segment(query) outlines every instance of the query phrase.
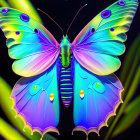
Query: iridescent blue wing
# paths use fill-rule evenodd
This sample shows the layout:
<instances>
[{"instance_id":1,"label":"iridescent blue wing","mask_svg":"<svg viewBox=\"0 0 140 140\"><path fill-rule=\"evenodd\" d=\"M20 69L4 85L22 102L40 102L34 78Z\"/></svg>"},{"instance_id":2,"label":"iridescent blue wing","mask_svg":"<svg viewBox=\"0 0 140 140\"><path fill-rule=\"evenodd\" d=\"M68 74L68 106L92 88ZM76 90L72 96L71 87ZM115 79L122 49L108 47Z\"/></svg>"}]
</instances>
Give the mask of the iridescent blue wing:
<instances>
[{"instance_id":1,"label":"iridescent blue wing","mask_svg":"<svg viewBox=\"0 0 140 140\"><path fill-rule=\"evenodd\" d=\"M120 82L117 77L113 74L112 74L105 76L99 76L92 73L87 70L79 64L75 58L73 58L72 64L73 68L74 86L74 122L76 126L77 127L73 130L76 131L83 131L87 134L91 132L95 132L99 134L99 130L104 126L107 126L107 120L108 120L110 116L115 115L116 110L119 104L122 102L121 97L121 92L123 88Z\"/></svg>"},{"instance_id":2,"label":"iridescent blue wing","mask_svg":"<svg viewBox=\"0 0 140 140\"><path fill-rule=\"evenodd\" d=\"M14 104L15 102L14 108L18 114L18 115L22 117L25 122L25 125L29 125L33 131L38 131L42 134L49 131L53 131L57 132L59 131L55 128L58 124L59 120L59 95L58 86L57 75L58 73L57 68L59 64L59 60L57 60L51 67L41 74L37 76L31 77L21 78L16 84L13 89L11 98L14 99Z\"/></svg>"},{"instance_id":3,"label":"iridescent blue wing","mask_svg":"<svg viewBox=\"0 0 140 140\"><path fill-rule=\"evenodd\" d=\"M24 77L28 77L33 76L40 74L49 68L56 60L59 54L60 50L59 44L53 36L46 28L31 17L20 11L10 8L6 8L2 7L4 8L0 8L0 27L4 33L4 34L7 39L6 43L8 48L9 48L9 56L14 59L16 59L17 60L13 63L12 68L15 73Z\"/></svg>"},{"instance_id":4,"label":"iridescent blue wing","mask_svg":"<svg viewBox=\"0 0 140 140\"><path fill-rule=\"evenodd\" d=\"M138 5L138 1L136 0L126 0L124 1L118 1L108 7L89 22L77 36L73 42L72 45L72 50L75 57L80 64L88 70L98 75L106 75L110 74L114 72L119 68L121 64L119 59L120 58L116 57L124 53L125 49L125 47L123 43L126 39L126 34L124 34L128 31L131 24L136 11Z\"/></svg>"}]
</instances>

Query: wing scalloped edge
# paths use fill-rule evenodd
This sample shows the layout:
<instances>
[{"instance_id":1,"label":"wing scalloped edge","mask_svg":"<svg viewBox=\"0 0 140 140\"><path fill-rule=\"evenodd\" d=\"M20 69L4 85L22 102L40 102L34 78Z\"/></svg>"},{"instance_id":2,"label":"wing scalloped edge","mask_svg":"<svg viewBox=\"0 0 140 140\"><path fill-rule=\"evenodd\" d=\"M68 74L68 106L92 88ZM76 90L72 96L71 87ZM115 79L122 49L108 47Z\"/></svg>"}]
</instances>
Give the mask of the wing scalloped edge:
<instances>
[{"instance_id":1,"label":"wing scalloped edge","mask_svg":"<svg viewBox=\"0 0 140 140\"><path fill-rule=\"evenodd\" d=\"M123 101L121 97L121 94L124 89L120 89L119 93L119 97L120 99L116 104L114 109L112 113L111 111L106 117L104 122L103 120L102 124L101 122L98 127L92 127L88 128L88 129L82 126L78 126L73 129L72 134L73 136L73 132L76 131L80 131L84 132L88 137L89 133L94 132L99 136L101 135L99 133L102 127L107 126L108 128L108 124L107 123L110 117L117 115L116 114L117 109L122 102L123 104Z\"/></svg>"},{"instance_id":2,"label":"wing scalloped edge","mask_svg":"<svg viewBox=\"0 0 140 140\"><path fill-rule=\"evenodd\" d=\"M26 121L24 115L22 113L18 113L17 109L15 107L15 99L12 97L9 98L12 99L13 102L13 106L10 108L13 109L16 113L15 119L16 118L18 117L23 121L24 125L23 131L26 131L24 130L26 126L28 128L31 130L31 135L33 135L33 132L37 132L41 134L41 139L39 140L43 140L42 139L45 134L46 133L50 132L54 132L58 134L59 136L60 134L57 128L53 127L50 126L50 127L45 128L43 132L41 130L39 127L36 127L32 128L31 124Z\"/></svg>"}]
</instances>

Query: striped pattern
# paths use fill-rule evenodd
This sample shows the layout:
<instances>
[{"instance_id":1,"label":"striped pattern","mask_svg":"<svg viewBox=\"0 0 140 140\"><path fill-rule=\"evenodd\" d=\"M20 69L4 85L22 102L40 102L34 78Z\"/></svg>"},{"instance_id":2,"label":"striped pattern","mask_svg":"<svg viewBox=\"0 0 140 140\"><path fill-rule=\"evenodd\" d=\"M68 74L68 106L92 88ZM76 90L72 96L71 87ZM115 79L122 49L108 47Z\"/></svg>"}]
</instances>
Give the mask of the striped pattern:
<instances>
[{"instance_id":1,"label":"striped pattern","mask_svg":"<svg viewBox=\"0 0 140 140\"><path fill-rule=\"evenodd\" d=\"M64 106L68 108L72 100L73 94L73 89L72 80L71 69L70 67L66 68L65 69L62 65L60 75L60 93L62 101L64 105Z\"/></svg>"}]
</instances>

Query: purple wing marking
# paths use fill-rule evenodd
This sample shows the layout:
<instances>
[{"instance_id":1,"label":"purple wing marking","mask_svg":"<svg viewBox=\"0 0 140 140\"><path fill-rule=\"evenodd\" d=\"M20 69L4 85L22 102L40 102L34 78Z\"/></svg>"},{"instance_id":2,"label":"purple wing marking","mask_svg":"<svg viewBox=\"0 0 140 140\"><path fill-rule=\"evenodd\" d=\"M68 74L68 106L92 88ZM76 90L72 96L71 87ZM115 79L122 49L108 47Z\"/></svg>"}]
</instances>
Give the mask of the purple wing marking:
<instances>
[{"instance_id":1,"label":"purple wing marking","mask_svg":"<svg viewBox=\"0 0 140 140\"><path fill-rule=\"evenodd\" d=\"M15 104L14 108L19 115L23 117L24 122L31 127L32 130L39 131L42 135L46 132L51 131L57 132L59 133L56 127L58 125L59 119L59 95L58 91L57 72L57 63L54 63L50 68L43 73L37 76L26 78L21 78L16 84L13 89L11 98L12 97L14 100Z\"/></svg>"},{"instance_id":2,"label":"purple wing marking","mask_svg":"<svg viewBox=\"0 0 140 140\"><path fill-rule=\"evenodd\" d=\"M74 64L74 122L76 126L73 131L84 131L87 135L91 132L95 132L99 135L100 130L103 126L107 126L107 122L110 117L114 115L119 104L122 103L121 94L123 88L120 82L117 77L113 74L112 74L105 76L99 76L94 74L90 72L84 68L74 59L72 63L73 66Z\"/></svg>"}]
</instances>

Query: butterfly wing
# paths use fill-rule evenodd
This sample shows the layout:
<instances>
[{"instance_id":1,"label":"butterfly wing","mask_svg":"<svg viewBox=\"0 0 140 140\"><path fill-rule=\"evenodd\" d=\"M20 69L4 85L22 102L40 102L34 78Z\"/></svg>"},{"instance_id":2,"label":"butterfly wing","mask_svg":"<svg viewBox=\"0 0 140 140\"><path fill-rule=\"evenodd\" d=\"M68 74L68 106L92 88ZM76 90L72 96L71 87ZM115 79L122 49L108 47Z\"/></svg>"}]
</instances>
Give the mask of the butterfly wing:
<instances>
[{"instance_id":1,"label":"butterfly wing","mask_svg":"<svg viewBox=\"0 0 140 140\"><path fill-rule=\"evenodd\" d=\"M14 59L18 59L13 63L12 69L13 67L13 71L19 75L26 77L34 76L39 74L43 72L51 66L56 60L58 56L60 51L58 42L55 39L47 29L32 18L29 16L17 10L10 8L0 8L0 27L3 31L7 39L7 46L9 49L9 56Z\"/></svg>"},{"instance_id":2,"label":"butterfly wing","mask_svg":"<svg viewBox=\"0 0 140 140\"><path fill-rule=\"evenodd\" d=\"M113 4L100 13L88 23L75 39L72 44L72 50L75 57L80 64L88 70L98 75L107 75L112 73L117 70L120 66L121 65L120 61L117 56L121 55L125 50L125 47L123 43L126 39L126 34L125 34L129 29L131 23L136 11L138 5L138 1L136 0L127 0L123 1L118 1Z\"/></svg>"},{"instance_id":3,"label":"butterfly wing","mask_svg":"<svg viewBox=\"0 0 140 140\"><path fill-rule=\"evenodd\" d=\"M59 101L58 84L57 77L58 71L57 69L60 61L57 60L51 67L41 74L36 76L30 77L21 78L16 84L13 89L11 98L14 99L14 104L15 102L14 108L16 111L18 115L22 117L25 123L25 125L29 125L33 131L38 131L42 134L49 131L53 131L57 132L59 131L55 128L58 124L59 120Z\"/></svg>"},{"instance_id":4,"label":"butterfly wing","mask_svg":"<svg viewBox=\"0 0 140 140\"><path fill-rule=\"evenodd\" d=\"M87 134L91 132L95 132L99 134L99 130L104 126L107 126L107 120L113 115L115 115L116 109L121 102L122 102L121 97L121 92L123 88L120 82L117 77L113 74L108 75L106 76L102 76L96 75L90 72L80 65L74 57L72 64L74 73L73 78L74 76L74 121L76 128L72 131L83 131Z\"/></svg>"}]
</instances>

